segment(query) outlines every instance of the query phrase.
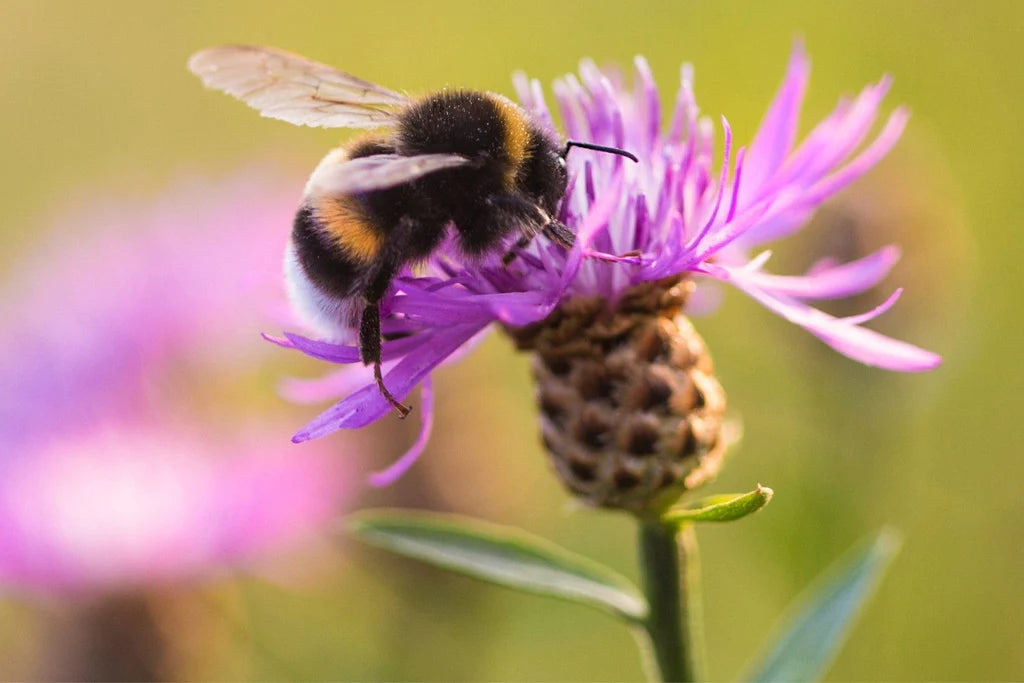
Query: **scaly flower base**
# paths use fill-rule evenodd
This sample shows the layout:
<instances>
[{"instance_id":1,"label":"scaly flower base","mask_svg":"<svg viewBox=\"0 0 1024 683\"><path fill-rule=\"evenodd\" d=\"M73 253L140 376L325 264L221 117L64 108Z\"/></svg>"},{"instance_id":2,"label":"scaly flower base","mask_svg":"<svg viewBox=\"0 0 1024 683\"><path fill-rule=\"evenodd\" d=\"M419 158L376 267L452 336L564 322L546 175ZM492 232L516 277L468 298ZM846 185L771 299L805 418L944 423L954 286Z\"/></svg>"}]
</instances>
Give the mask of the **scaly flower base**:
<instances>
[{"instance_id":1,"label":"scaly flower base","mask_svg":"<svg viewBox=\"0 0 1024 683\"><path fill-rule=\"evenodd\" d=\"M506 328L521 349L532 350L543 441L561 481L575 494L591 505L626 509L639 514L655 514L682 494L716 476L726 447L721 435L726 404L725 393L713 374L712 362L704 343L682 311L693 283L677 277L633 286L614 305L597 296L571 298L540 323L521 328Z\"/></svg>"}]
</instances>

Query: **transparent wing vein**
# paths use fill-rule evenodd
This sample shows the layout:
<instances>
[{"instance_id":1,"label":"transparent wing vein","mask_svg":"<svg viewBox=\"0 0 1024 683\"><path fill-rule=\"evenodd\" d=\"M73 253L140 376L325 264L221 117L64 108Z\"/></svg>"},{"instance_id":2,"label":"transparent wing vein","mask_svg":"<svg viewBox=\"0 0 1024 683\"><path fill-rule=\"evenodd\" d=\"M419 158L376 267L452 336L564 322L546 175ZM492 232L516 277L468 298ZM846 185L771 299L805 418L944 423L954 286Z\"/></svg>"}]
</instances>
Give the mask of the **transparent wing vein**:
<instances>
[{"instance_id":1,"label":"transparent wing vein","mask_svg":"<svg viewBox=\"0 0 1024 683\"><path fill-rule=\"evenodd\" d=\"M372 128L393 124L394 114L390 109L408 103L406 96L317 62L273 48L257 46L228 45L205 49L193 55L189 62L190 69L209 87L231 95L260 111L262 115L300 125L327 127Z\"/></svg>"}]
</instances>

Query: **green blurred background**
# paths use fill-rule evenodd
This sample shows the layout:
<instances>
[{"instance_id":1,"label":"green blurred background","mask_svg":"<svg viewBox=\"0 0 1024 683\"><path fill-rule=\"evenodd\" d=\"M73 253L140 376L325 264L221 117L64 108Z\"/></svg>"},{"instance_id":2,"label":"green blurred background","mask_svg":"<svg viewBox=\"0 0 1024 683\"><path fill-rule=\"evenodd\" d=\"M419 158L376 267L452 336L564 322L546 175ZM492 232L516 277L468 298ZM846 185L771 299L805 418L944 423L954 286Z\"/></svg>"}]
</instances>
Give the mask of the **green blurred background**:
<instances>
[{"instance_id":1,"label":"green blurred background","mask_svg":"<svg viewBox=\"0 0 1024 683\"><path fill-rule=\"evenodd\" d=\"M904 549L829 677L833 680L967 680L1024 678L1024 590L1021 409L1023 317L1019 316L1023 158L1017 136L1024 99L1024 2L1007 2L490 3L317 3L3 2L0 6L0 147L6 160L0 166L0 267L7 267L40 239L44 218L82 195L151 196L187 172L224 173L258 160L302 176L337 139L337 132L302 129L263 119L236 102L201 88L184 64L195 49L228 41L278 45L396 88L414 91L452 84L511 93L509 74L520 68L548 83L585 57L626 64L637 52L646 55L664 91L673 92L682 60L694 63L702 113L728 116L739 141L748 141L782 75L793 38L803 36L814 64L803 129L828 112L838 99L888 71L897 78L886 107L906 102L914 113L907 135L882 165L818 214L818 230L778 250L779 265L807 266L810 249L857 250L899 241L906 258L884 284L907 287L904 298L877 328L945 354L945 365L929 375L896 375L856 365L732 291L720 312L697 323L713 352L733 413L744 421L745 439L712 491L726 492L770 484L778 495L764 513L736 525L701 529L711 673L716 680L735 677L798 590L857 539L888 522L905 533ZM201 644L181 644L175 675L196 679L631 680L641 676L635 644L622 626L584 608L515 594L421 568L345 542L338 569L296 587L243 575L204 586L178 617ZM527 528L635 576L633 527L625 517L575 508L550 474L536 439L526 359L496 336L468 360L440 374L436 436L424 459L404 481L385 491L366 490L359 505L407 505L453 510ZM35 659L47 656L39 604L11 597L0 605L0 678L31 676ZM388 423L359 437L377 466L393 458L412 437ZM273 393L277 370L257 373L246 391ZM281 372L313 373L325 368L283 356ZM836 226L854 230L855 241L821 237ZM314 412L294 411L297 427ZM339 458L352 442L338 436Z\"/></svg>"}]
</instances>

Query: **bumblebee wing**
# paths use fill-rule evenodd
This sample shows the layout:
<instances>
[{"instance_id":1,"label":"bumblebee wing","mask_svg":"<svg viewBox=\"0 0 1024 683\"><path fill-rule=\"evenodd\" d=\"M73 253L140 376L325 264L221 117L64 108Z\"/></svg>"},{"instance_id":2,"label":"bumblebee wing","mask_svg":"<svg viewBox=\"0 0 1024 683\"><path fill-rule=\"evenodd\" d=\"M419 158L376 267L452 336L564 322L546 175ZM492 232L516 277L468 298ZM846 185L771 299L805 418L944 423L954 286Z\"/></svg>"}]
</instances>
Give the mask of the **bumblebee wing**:
<instances>
[{"instance_id":1,"label":"bumblebee wing","mask_svg":"<svg viewBox=\"0 0 1024 683\"><path fill-rule=\"evenodd\" d=\"M225 45L196 52L189 60L189 68L206 86L230 94L256 109L264 116L300 125L326 127L372 128L392 124L395 115L386 108L407 104L406 96L303 57L269 47L238 45Z\"/></svg>"},{"instance_id":2,"label":"bumblebee wing","mask_svg":"<svg viewBox=\"0 0 1024 683\"><path fill-rule=\"evenodd\" d=\"M463 156L452 154L430 154L410 156L391 154L379 154L347 160L334 164L322 164L314 173L307 186L307 193L333 195L355 194L393 187L441 170L455 168L470 164L470 160Z\"/></svg>"}]
</instances>

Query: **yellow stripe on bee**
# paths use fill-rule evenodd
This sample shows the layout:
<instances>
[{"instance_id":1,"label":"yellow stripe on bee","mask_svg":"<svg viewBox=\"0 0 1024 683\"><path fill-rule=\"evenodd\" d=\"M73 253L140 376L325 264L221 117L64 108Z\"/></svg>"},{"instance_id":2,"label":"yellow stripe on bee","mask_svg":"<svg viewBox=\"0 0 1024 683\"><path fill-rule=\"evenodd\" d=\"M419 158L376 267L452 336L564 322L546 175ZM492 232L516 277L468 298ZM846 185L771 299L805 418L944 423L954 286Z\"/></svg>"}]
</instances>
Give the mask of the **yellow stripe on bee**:
<instances>
[{"instance_id":1,"label":"yellow stripe on bee","mask_svg":"<svg viewBox=\"0 0 1024 683\"><path fill-rule=\"evenodd\" d=\"M324 229L349 256L358 261L368 263L375 259L382 246L383 237L379 230L365 219L350 197L324 197L317 202L316 211L319 220Z\"/></svg>"},{"instance_id":2,"label":"yellow stripe on bee","mask_svg":"<svg viewBox=\"0 0 1024 683\"><path fill-rule=\"evenodd\" d=\"M510 168L506 174L506 182L511 188L514 184L516 176L523 163L527 160L529 153L530 132L526 116L520 108L508 99L499 95L491 95L504 125L504 135L503 146L510 162Z\"/></svg>"}]
</instances>

